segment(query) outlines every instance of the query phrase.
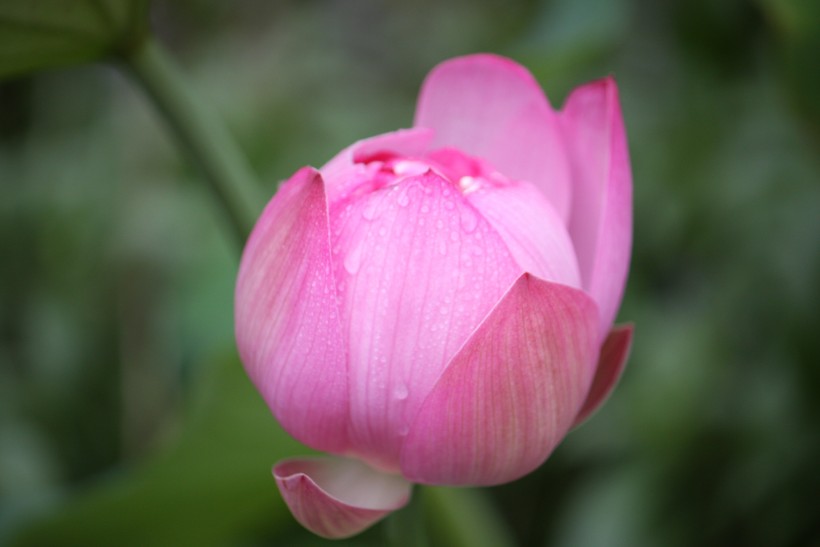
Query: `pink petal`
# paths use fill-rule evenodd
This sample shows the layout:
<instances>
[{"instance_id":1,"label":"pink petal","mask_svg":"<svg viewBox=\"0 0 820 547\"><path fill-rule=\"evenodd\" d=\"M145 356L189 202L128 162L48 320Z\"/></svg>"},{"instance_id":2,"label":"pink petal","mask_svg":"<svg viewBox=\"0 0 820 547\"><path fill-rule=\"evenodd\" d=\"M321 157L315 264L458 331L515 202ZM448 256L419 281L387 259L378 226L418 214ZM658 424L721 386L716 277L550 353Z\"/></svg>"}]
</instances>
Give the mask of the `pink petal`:
<instances>
[{"instance_id":1,"label":"pink petal","mask_svg":"<svg viewBox=\"0 0 820 547\"><path fill-rule=\"evenodd\" d=\"M396 155L417 157L426 152L433 137L432 131L425 128L412 128L399 130L358 141L338 154L320 169L326 185L329 203L333 203L345 195L369 177L366 166L358 162L381 153L391 153Z\"/></svg>"},{"instance_id":2,"label":"pink petal","mask_svg":"<svg viewBox=\"0 0 820 547\"><path fill-rule=\"evenodd\" d=\"M348 398L346 359L337 309L334 278L331 268L327 209L322 179L314 169L303 168L282 186L266 208L253 231L244 251L238 277L235 299L236 336L239 352L248 374L283 427L298 440L316 449L337 452L345 450Z\"/></svg>"},{"instance_id":3,"label":"pink petal","mask_svg":"<svg viewBox=\"0 0 820 547\"><path fill-rule=\"evenodd\" d=\"M633 336L634 326L630 324L612 328L602 347L596 372L589 392L583 406L577 416L574 425L579 425L600 408L607 399L618 382L627 362Z\"/></svg>"},{"instance_id":4,"label":"pink petal","mask_svg":"<svg viewBox=\"0 0 820 547\"><path fill-rule=\"evenodd\" d=\"M476 207L503 238L511 253L523 270L533 274L542 279L580 288L580 277L574 249L565 225L549 202L532 184L525 182L514 182L507 185L484 185L477 190L466 194L468 201Z\"/></svg>"},{"instance_id":5,"label":"pink petal","mask_svg":"<svg viewBox=\"0 0 820 547\"><path fill-rule=\"evenodd\" d=\"M408 176L394 185L335 205L331 212L334 240L334 263L340 285L339 295L344 335L349 347L351 450L377 467L399 470L399 451L411 419L449 361L521 272L501 238L452 184L430 170L424 175Z\"/></svg>"},{"instance_id":6,"label":"pink petal","mask_svg":"<svg viewBox=\"0 0 820 547\"><path fill-rule=\"evenodd\" d=\"M578 88L570 95L562 112L562 119L572 160L574 186L569 228L577 253L583 286L598 303L600 311L600 333L602 338L611 327L620 304L628 271L632 232L632 183L626 138L616 85L613 79L608 78Z\"/></svg>"},{"instance_id":7,"label":"pink petal","mask_svg":"<svg viewBox=\"0 0 820 547\"><path fill-rule=\"evenodd\" d=\"M479 54L449 60L434 68L424 82L419 98L414 125L435 130L434 148L445 146L455 146L472 155L488 160L493 166L510 179L530 181L546 195L562 219L567 220L570 204L570 172L558 119L537 82L525 68L508 59L488 54Z\"/></svg>"},{"instance_id":8,"label":"pink petal","mask_svg":"<svg viewBox=\"0 0 820 547\"><path fill-rule=\"evenodd\" d=\"M399 476L381 473L355 460L331 458L307 458L282 461L274 467L273 473L282 496L297 521L314 533L325 538L336 539L352 536L371 526L388 514L404 506L410 498L412 485Z\"/></svg>"},{"instance_id":9,"label":"pink petal","mask_svg":"<svg viewBox=\"0 0 820 547\"><path fill-rule=\"evenodd\" d=\"M456 485L491 485L513 480L531 471L543 462L568 431L589 388L597 354L597 309L591 298L581 291L523 274L453 360L421 408L406 439L401 461L403 475L414 482Z\"/></svg>"}]
</instances>

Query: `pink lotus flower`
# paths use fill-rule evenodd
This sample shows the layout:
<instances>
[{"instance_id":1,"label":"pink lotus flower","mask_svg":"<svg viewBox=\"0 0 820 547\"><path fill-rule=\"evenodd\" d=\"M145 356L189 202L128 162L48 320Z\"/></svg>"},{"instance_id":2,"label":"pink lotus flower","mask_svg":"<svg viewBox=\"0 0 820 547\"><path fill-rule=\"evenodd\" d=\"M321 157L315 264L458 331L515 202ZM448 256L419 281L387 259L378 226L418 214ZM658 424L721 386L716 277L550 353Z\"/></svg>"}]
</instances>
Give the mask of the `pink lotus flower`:
<instances>
[{"instance_id":1,"label":"pink lotus flower","mask_svg":"<svg viewBox=\"0 0 820 547\"><path fill-rule=\"evenodd\" d=\"M632 327L612 327L625 285L631 244L631 173L616 84L609 78L575 89L560 112L554 111L531 74L512 61L492 55L475 55L449 60L434 69L423 84L413 128L366 139L347 148L319 171L306 166L284 183L259 220L244 251L236 289L236 337L245 368L283 428L302 443L337 457L284 460L274 467L275 480L294 516L306 527L325 538L353 535L407 503L413 483L444 485L492 485L517 479L538 467L568 432L604 401L622 371L631 341Z\"/></svg>"}]
</instances>

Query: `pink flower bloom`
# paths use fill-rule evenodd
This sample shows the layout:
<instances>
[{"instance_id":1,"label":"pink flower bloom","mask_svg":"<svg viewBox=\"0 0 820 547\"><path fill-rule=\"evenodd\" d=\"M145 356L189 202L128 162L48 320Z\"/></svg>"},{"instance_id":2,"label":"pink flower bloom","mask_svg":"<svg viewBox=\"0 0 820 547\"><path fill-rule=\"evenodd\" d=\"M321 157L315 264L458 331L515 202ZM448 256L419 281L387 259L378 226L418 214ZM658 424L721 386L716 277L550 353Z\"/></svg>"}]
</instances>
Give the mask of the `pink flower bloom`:
<instances>
[{"instance_id":1,"label":"pink flower bloom","mask_svg":"<svg viewBox=\"0 0 820 547\"><path fill-rule=\"evenodd\" d=\"M612 327L626 281L631 242L631 173L616 84L609 78L575 89L561 111L554 111L531 74L512 61L492 55L475 55L450 60L433 69L422 87L414 127L352 144L320 170L305 167L284 183L259 220L244 251L236 289L236 337L245 369L284 428L302 443L337 457L287 460L274 466L275 479L294 516L311 531L328 538L353 535L408 502L412 483L447 485L492 485L514 480L538 468L569 430L603 403L623 370L632 337L632 327Z\"/></svg>"}]
</instances>

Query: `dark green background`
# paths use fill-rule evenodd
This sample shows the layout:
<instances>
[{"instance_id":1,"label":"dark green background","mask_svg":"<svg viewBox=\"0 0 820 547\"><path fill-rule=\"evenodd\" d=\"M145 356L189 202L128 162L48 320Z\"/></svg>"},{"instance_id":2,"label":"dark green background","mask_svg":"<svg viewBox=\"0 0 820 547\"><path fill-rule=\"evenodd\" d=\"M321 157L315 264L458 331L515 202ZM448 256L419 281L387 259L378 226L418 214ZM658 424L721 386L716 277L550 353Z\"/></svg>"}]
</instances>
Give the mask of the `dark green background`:
<instances>
[{"instance_id":1,"label":"dark green background","mask_svg":"<svg viewBox=\"0 0 820 547\"><path fill-rule=\"evenodd\" d=\"M817 3L806 0L651 0L439 1L224 2L155 2L151 24L205 102L223 118L263 182L265 196L302 164L320 165L355 139L411 125L416 92L426 71L445 58L480 50L509 55L530 68L558 107L572 86L611 73L618 81L629 138L635 186L635 237L631 273L620 318L637 324L632 358L619 388L601 412L566 440L542 468L522 481L487 490L518 544L530 546L820 546L820 144L820 28ZM238 256L218 208L142 93L110 65L84 65L19 76L0 82L0 542L35 545L322 545L292 522L268 472L275 459L305 452L280 431L243 374L232 343L232 291ZM390 527L381 525L347 544L380 545ZM83 57L66 50L65 63Z\"/></svg>"}]
</instances>

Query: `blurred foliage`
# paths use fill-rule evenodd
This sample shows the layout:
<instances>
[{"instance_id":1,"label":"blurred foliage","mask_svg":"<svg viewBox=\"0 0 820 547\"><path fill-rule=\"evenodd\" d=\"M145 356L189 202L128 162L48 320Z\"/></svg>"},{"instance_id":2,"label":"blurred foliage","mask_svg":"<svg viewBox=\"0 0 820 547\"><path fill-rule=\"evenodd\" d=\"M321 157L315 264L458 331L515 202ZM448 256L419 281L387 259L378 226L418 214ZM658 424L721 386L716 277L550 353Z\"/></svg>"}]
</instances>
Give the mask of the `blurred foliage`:
<instances>
[{"instance_id":1,"label":"blurred foliage","mask_svg":"<svg viewBox=\"0 0 820 547\"><path fill-rule=\"evenodd\" d=\"M146 34L148 0L4 0L0 5L0 77L50 67L93 61L113 55L116 51L128 49Z\"/></svg>"},{"instance_id":2,"label":"blurred foliage","mask_svg":"<svg viewBox=\"0 0 820 547\"><path fill-rule=\"evenodd\" d=\"M820 340L820 158L819 5L809 0L698 1L600 0L405 2L366 0L243 2L187 1L153 3L152 24L176 55L198 92L225 119L272 195L277 182L304 164L320 165L353 140L411 124L416 89L429 68L444 58L477 50L513 56L531 68L557 107L572 85L612 72L618 81L630 140L635 184L635 236L632 272L620 317L637 325L634 353L621 385L603 411L569 437L545 465L529 478L486 491L519 544L561 546L820 545L815 496L820 492ZM96 66L56 70L0 82L0 540L21 545L322 545L291 520L268 473L276 458L305 452L276 426L233 355L231 298L238 256L196 174L179 153L142 95L112 67ZM390 521L342 545L378 545L401 524ZM441 506L421 492L433 546ZM0 9L0 44L9 39L7 5ZM66 46L64 62L93 58ZM51 46L51 38L30 38L31 51Z\"/></svg>"}]
</instances>

